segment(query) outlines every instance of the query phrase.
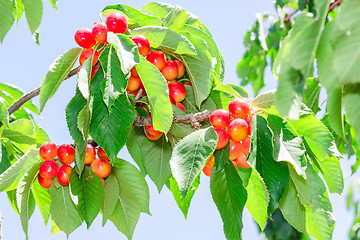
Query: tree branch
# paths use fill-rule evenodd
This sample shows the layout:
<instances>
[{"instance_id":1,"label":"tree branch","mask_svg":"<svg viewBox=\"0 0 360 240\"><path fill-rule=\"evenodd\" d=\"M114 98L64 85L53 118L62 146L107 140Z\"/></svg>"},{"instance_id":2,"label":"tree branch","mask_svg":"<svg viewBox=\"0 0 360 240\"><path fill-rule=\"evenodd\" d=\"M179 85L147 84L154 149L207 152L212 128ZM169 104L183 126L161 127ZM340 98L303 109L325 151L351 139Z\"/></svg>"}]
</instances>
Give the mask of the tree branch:
<instances>
[{"instance_id":1,"label":"tree branch","mask_svg":"<svg viewBox=\"0 0 360 240\"><path fill-rule=\"evenodd\" d=\"M296 10L293 12L284 19L284 22L289 22L291 17L300 10Z\"/></svg>"},{"instance_id":2,"label":"tree branch","mask_svg":"<svg viewBox=\"0 0 360 240\"><path fill-rule=\"evenodd\" d=\"M336 0L335 2L331 4L329 8L328 13L333 10L336 6L340 5L343 0Z\"/></svg>"}]
</instances>

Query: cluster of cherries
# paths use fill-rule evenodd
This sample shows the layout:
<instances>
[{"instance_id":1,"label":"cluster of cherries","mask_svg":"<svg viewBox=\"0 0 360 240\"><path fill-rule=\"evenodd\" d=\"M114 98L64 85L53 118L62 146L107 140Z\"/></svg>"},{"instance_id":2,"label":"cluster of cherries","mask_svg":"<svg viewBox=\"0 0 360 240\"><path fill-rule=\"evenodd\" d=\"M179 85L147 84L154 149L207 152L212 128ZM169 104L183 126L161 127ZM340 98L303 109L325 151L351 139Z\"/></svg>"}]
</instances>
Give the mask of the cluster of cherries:
<instances>
[{"instance_id":1,"label":"cluster of cherries","mask_svg":"<svg viewBox=\"0 0 360 240\"><path fill-rule=\"evenodd\" d=\"M40 156L44 161L41 165L39 170L38 179L39 183L43 188L48 189L51 187L54 179L56 177L59 183L65 186L69 185L69 178L73 167L69 165L74 162L75 150L72 146L68 144L64 144L58 147L54 143L50 142L46 142L41 145L39 152ZM104 180L111 172L111 165L108 157L105 151L100 147L96 150L92 145L88 144L86 151L85 164L90 166L94 173L102 179L104 184ZM99 156L96 159L96 153ZM56 156L58 159L61 163L57 161Z\"/></svg>"},{"instance_id":2,"label":"cluster of cherries","mask_svg":"<svg viewBox=\"0 0 360 240\"><path fill-rule=\"evenodd\" d=\"M218 140L216 150L224 148L228 143L230 137L230 149L229 158L233 163L235 167L249 168L250 166L246 160L249 153L250 145L251 141L250 137L251 133L251 122L253 114L251 112L250 105L245 99L233 99L228 106L229 112L224 109L215 110L210 117L210 122L218 136ZM215 162L214 154L212 155L203 169L203 171L206 176L210 176Z\"/></svg>"}]
</instances>

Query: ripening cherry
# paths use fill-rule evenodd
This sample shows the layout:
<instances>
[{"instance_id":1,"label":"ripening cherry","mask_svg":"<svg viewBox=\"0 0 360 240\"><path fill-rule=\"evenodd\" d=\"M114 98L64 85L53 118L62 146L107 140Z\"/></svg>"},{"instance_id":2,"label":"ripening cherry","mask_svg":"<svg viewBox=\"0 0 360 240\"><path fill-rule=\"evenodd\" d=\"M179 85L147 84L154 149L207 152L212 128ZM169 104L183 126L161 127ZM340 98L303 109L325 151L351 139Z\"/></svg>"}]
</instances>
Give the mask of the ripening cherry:
<instances>
[{"instance_id":1,"label":"ripening cherry","mask_svg":"<svg viewBox=\"0 0 360 240\"><path fill-rule=\"evenodd\" d=\"M90 164L95 160L96 154L96 150L91 144L87 144L86 154L85 159L85 164Z\"/></svg>"},{"instance_id":2,"label":"ripening cherry","mask_svg":"<svg viewBox=\"0 0 360 240\"><path fill-rule=\"evenodd\" d=\"M154 135L149 134L144 127L144 132L147 138L151 140L157 140L163 136L163 132L160 132L160 134Z\"/></svg>"},{"instance_id":3,"label":"ripening cherry","mask_svg":"<svg viewBox=\"0 0 360 240\"><path fill-rule=\"evenodd\" d=\"M240 142L236 142L232 140L230 140L230 151L229 158L230 160L234 160L238 157L239 157L242 152L241 151L242 144Z\"/></svg>"},{"instance_id":4,"label":"ripening cherry","mask_svg":"<svg viewBox=\"0 0 360 240\"><path fill-rule=\"evenodd\" d=\"M60 146L59 147L57 150L57 155L60 161L65 164L70 164L74 161L75 151L75 150L71 145L67 144L64 144Z\"/></svg>"},{"instance_id":5,"label":"ripening cherry","mask_svg":"<svg viewBox=\"0 0 360 240\"><path fill-rule=\"evenodd\" d=\"M88 58L93 56L92 66L93 66L98 62L99 56L99 52L96 50L89 48L91 49L83 49L83 50L80 55L79 60L80 66L84 65L83 64Z\"/></svg>"},{"instance_id":6,"label":"ripening cherry","mask_svg":"<svg viewBox=\"0 0 360 240\"><path fill-rule=\"evenodd\" d=\"M211 156L208 160L206 164L208 166L213 167L215 163L215 160L214 155L211 155Z\"/></svg>"},{"instance_id":7,"label":"ripening cherry","mask_svg":"<svg viewBox=\"0 0 360 240\"><path fill-rule=\"evenodd\" d=\"M175 104L176 106L177 107L183 111L187 111L186 110L183 104L181 103L177 103Z\"/></svg>"},{"instance_id":8,"label":"ripening cherry","mask_svg":"<svg viewBox=\"0 0 360 240\"><path fill-rule=\"evenodd\" d=\"M49 160L45 160L41 165L39 169L39 174L44 178L50 179L55 177L59 169L59 168L58 164L54 161Z\"/></svg>"},{"instance_id":9,"label":"ripening cherry","mask_svg":"<svg viewBox=\"0 0 360 240\"><path fill-rule=\"evenodd\" d=\"M139 77L139 75L135 66L133 66L130 71L131 75L135 77Z\"/></svg>"},{"instance_id":10,"label":"ripening cherry","mask_svg":"<svg viewBox=\"0 0 360 240\"><path fill-rule=\"evenodd\" d=\"M248 126L245 120L241 119L235 119L231 121L227 129L230 139L234 141L239 142L245 139L248 135Z\"/></svg>"},{"instance_id":11,"label":"ripening cherry","mask_svg":"<svg viewBox=\"0 0 360 240\"><path fill-rule=\"evenodd\" d=\"M234 160L234 162L236 162L239 167L244 168L250 168L250 166L246 160L247 156L245 154L241 153L239 157Z\"/></svg>"},{"instance_id":12,"label":"ripening cherry","mask_svg":"<svg viewBox=\"0 0 360 240\"><path fill-rule=\"evenodd\" d=\"M51 160L55 158L57 154L57 147L54 143L50 142L45 142L40 146L39 153L41 158L45 160Z\"/></svg>"},{"instance_id":13,"label":"ripening cherry","mask_svg":"<svg viewBox=\"0 0 360 240\"><path fill-rule=\"evenodd\" d=\"M137 90L133 91L128 91L128 94L131 95L135 96L140 92L138 91L142 90L141 97L145 96L146 95L146 91L142 83L141 84L140 86Z\"/></svg>"},{"instance_id":14,"label":"ripening cherry","mask_svg":"<svg viewBox=\"0 0 360 240\"><path fill-rule=\"evenodd\" d=\"M238 166L237 162L233 161L231 161L233 164L236 170L237 168L238 170Z\"/></svg>"},{"instance_id":15,"label":"ripening cherry","mask_svg":"<svg viewBox=\"0 0 360 240\"><path fill-rule=\"evenodd\" d=\"M169 60L165 62L165 66L164 67L161 71L161 72L167 81L168 80L170 82L175 81L177 77L178 73L178 68L176 62L172 60Z\"/></svg>"},{"instance_id":16,"label":"ripening cherry","mask_svg":"<svg viewBox=\"0 0 360 240\"><path fill-rule=\"evenodd\" d=\"M184 100L186 96L186 89L183 84L182 84L179 82L172 82L168 84L169 92L169 96L171 97L178 103Z\"/></svg>"},{"instance_id":17,"label":"ripening cherry","mask_svg":"<svg viewBox=\"0 0 360 240\"><path fill-rule=\"evenodd\" d=\"M106 178L111 172L111 165L109 161L99 158L97 158L92 162L90 166L94 173L101 178Z\"/></svg>"},{"instance_id":18,"label":"ripening cherry","mask_svg":"<svg viewBox=\"0 0 360 240\"><path fill-rule=\"evenodd\" d=\"M140 88L141 84L142 84L141 79L138 77L136 77L132 75L130 75L130 77L128 81L126 90L129 91L135 91Z\"/></svg>"},{"instance_id":19,"label":"ripening cherry","mask_svg":"<svg viewBox=\"0 0 360 240\"><path fill-rule=\"evenodd\" d=\"M65 186L69 185L69 179L71 174L72 168L70 165L64 165L60 167L58 172L57 175L57 179L59 183Z\"/></svg>"},{"instance_id":20,"label":"ripening cherry","mask_svg":"<svg viewBox=\"0 0 360 240\"><path fill-rule=\"evenodd\" d=\"M151 51L147 56L146 58L147 60L148 61L156 66L159 70L160 71L165 67L166 57L164 53L160 51Z\"/></svg>"},{"instance_id":21,"label":"ripening cherry","mask_svg":"<svg viewBox=\"0 0 360 240\"><path fill-rule=\"evenodd\" d=\"M80 47L85 48L89 48L93 47L96 43L96 42L93 35L91 30L87 28L82 28L78 30L77 30L74 37L76 42Z\"/></svg>"},{"instance_id":22,"label":"ripening cherry","mask_svg":"<svg viewBox=\"0 0 360 240\"><path fill-rule=\"evenodd\" d=\"M103 188L105 184L105 182L103 178L102 178L101 177L102 183Z\"/></svg>"},{"instance_id":23,"label":"ripening cherry","mask_svg":"<svg viewBox=\"0 0 360 240\"><path fill-rule=\"evenodd\" d=\"M146 131L151 135L157 135L163 132L154 129L153 125L147 125L149 126L145 126Z\"/></svg>"},{"instance_id":24,"label":"ripening cherry","mask_svg":"<svg viewBox=\"0 0 360 240\"><path fill-rule=\"evenodd\" d=\"M185 72L185 68L183 64L180 60L175 60L175 62L177 65L178 70L177 79L179 79L184 76Z\"/></svg>"},{"instance_id":25,"label":"ripening cherry","mask_svg":"<svg viewBox=\"0 0 360 240\"><path fill-rule=\"evenodd\" d=\"M250 137L251 133L251 120L247 118L248 119L243 119L247 122L248 126L248 134Z\"/></svg>"},{"instance_id":26,"label":"ripening cherry","mask_svg":"<svg viewBox=\"0 0 360 240\"><path fill-rule=\"evenodd\" d=\"M99 158L109 161L110 161L110 160L107 154L103 149L103 148L99 146L98 151L97 149L97 154Z\"/></svg>"},{"instance_id":27,"label":"ripening cherry","mask_svg":"<svg viewBox=\"0 0 360 240\"><path fill-rule=\"evenodd\" d=\"M110 31L116 34L117 33L121 33L121 34L125 33L128 27L128 24L126 18L122 13L118 12L111 12L107 17L105 22L107 26L108 31Z\"/></svg>"},{"instance_id":28,"label":"ripening cherry","mask_svg":"<svg viewBox=\"0 0 360 240\"><path fill-rule=\"evenodd\" d=\"M244 153L246 155L250 154L249 153L251 141L251 138L249 137L247 137L243 140L242 140L240 149L242 153Z\"/></svg>"},{"instance_id":29,"label":"ripening cherry","mask_svg":"<svg viewBox=\"0 0 360 240\"><path fill-rule=\"evenodd\" d=\"M229 110L229 111L234 118L239 118L246 119L248 116L250 112L250 105L246 100L237 98L231 101L228 106Z\"/></svg>"},{"instance_id":30,"label":"ripening cherry","mask_svg":"<svg viewBox=\"0 0 360 240\"><path fill-rule=\"evenodd\" d=\"M50 188L52 185L54 179L52 177L51 179L43 178L39 173L38 175L38 181L41 186L46 189L50 189Z\"/></svg>"},{"instance_id":31,"label":"ripening cherry","mask_svg":"<svg viewBox=\"0 0 360 240\"><path fill-rule=\"evenodd\" d=\"M149 41L145 36L141 35L137 35L132 38L132 39L136 44L138 46L139 54L145 57L149 54L150 50L150 45Z\"/></svg>"},{"instance_id":32,"label":"ripening cherry","mask_svg":"<svg viewBox=\"0 0 360 240\"><path fill-rule=\"evenodd\" d=\"M107 31L108 33L107 25L105 23L101 22L99 23L95 23L92 29L92 33L94 37L95 41L99 42L100 43L106 43L107 41Z\"/></svg>"},{"instance_id":33,"label":"ripening cherry","mask_svg":"<svg viewBox=\"0 0 360 240\"><path fill-rule=\"evenodd\" d=\"M99 68L99 65L97 65L93 67L92 70L91 75L91 79L92 79Z\"/></svg>"},{"instance_id":34,"label":"ripening cherry","mask_svg":"<svg viewBox=\"0 0 360 240\"><path fill-rule=\"evenodd\" d=\"M203 169L203 173L207 176L210 177L211 176L212 168L213 167L210 167L206 165L205 165Z\"/></svg>"},{"instance_id":35,"label":"ripening cherry","mask_svg":"<svg viewBox=\"0 0 360 240\"><path fill-rule=\"evenodd\" d=\"M213 111L210 116L210 121L211 125L215 128L225 128L229 125L231 117L229 112L224 109L218 109L214 111Z\"/></svg>"},{"instance_id":36,"label":"ripening cherry","mask_svg":"<svg viewBox=\"0 0 360 240\"><path fill-rule=\"evenodd\" d=\"M184 87L185 85L192 86L191 82L186 82L185 84L184 82Z\"/></svg>"},{"instance_id":37,"label":"ripening cherry","mask_svg":"<svg viewBox=\"0 0 360 240\"><path fill-rule=\"evenodd\" d=\"M224 148L227 144L229 139L228 140L228 135L226 131L222 129L214 129L218 136L218 141L217 143L216 150Z\"/></svg>"}]
</instances>

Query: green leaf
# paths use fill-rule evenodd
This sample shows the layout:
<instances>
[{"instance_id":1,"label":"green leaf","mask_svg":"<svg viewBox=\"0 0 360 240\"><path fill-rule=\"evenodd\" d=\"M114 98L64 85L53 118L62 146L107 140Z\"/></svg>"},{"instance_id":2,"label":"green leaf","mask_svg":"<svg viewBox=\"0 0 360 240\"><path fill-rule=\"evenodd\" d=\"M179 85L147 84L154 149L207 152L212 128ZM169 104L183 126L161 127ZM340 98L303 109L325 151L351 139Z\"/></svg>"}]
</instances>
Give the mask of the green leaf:
<instances>
[{"instance_id":1,"label":"green leaf","mask_svg":"<svg viewBox=\"0 0 360 240\"><path fill-rule=\"evenodd\" d=\"M80 54L82 49L78 48L73 48L61 55L53 61L49 68L49 70L46 75L41 86L39 101L40 105L40 112L42 111L46 103L55 93L59 87L62 82L67 76Z\"/></svg>"},{"instance_id":2,"label":"green leaf","mask_svg":"<svg viewBox=\"0 0 360 240\"><path fill-rule=\"evenodd\" d=\"M214 151L217 143L217 135L212 127L204 129L198 130L192 133L181 140L175 145L170 162L172 173L179 186L181 193L182 198L185 198L193 182L197 176L199 174Z\"/></svg>"},{"instance_id":3,"label":"green leaf","mask_svg":"<svg viewBox=\"0 0 360 240\"><path fill-rule=\"evenodd\" d=\"M328 95L326 104L327 110L329 114L329 122L332 130L343 139L345 138L344 120L344 116L342 112L343 103L343 99L342 88L338 88L336 89L328 89L327 92ZM350 108L354 107L354 102L352 102ZM353 101L353 99L349 100Z\"/></svg>"},{"instance_id":4,"label":"green leaf","mask_svg":"<svg viewBox=\"0 0 360 240\"><path fill-rule=\"evenodd\" d=\"M180 6L176 6L164 17L163 21L163 25L176 32L182 29L185 25L187 21L186 10L183 10Z\"/></svg>"},{"instance_id":5,"label":"green leaf","mask_svg":"<svg viewBox=\"0 0 360 240\"><path fill-rule=\"evenodd\" d=\"M141 206L141 211L146 213L150 215L149 206L149 189L144 177L136 168L136 167L124 160L120 159L116 159L114 166L115 167L119 170L118 173L123 175L129 184L130 187L133 193L138 200Z\"/></svg>"},{"instance_id":6,"label":"green leaf","mask_svg":"<svg viewBox=\"0 0 360 240\"><path fill-rule=\"evenodd\" d=\"M214 166L215 171L217 172L224 168L225 164L226 164L230 161L229 157L230 151L230 140L227 145L225 147L214 152L215 163Z\"/></svg>"},{"instance_id":7,"label":"green leaf","mask_svg":"<svg viewBox=\"0 0 360 240\"><path fill-rule=\"evenodd\" d=\"M140 57L137 45L130 38L125 35L121 34L115 34L111 32L108 32L107 41L115 47L117 55L119 59L121 64L120 65L122 71L124 75L127 75L131 69L134 65L140 62Z\"/></svg>"},{"instance_id":8,"label":"green leaf","mask_svg":"<svg viewBox=\"0 0 360 240\"><path fill-rule=\"evenodd\" d=\"M210 188L213 199L219 211L224 224L224 232L227 239L241 239L241 232L243 227L242 220L242 214L245 203L246 203L247 195L246 191L242 184L242 180L237 173L232 163L228 163L222 170L217 173L213 171L211 175L210 182Z\"/></svg>"},{"instance_id":9,"label":"green leaf","mask_svg":"<svg viewBox=\"0 0 360 240\"><path fill-rule=\"evenodd\" d=\"M42 17L43 11L43 5L41 0L21 0L23 4L28 25L32 34L37 30L40 25Z\"/></svg>"},{"instance_id":10,"label":"green leaf","mask_svg":"<svg viewBox=\"0 0 360 240\"><path fill-rule=\"evenodd\" d=\"M104 188L104 199L102 208L103 222L102 220L103 227L107 221L111 216L113 213L118 202L119 194L119 184L117 179L113 173L109 173L111 174L105 179Z\"/></svg>"},{"instance_id":11,"label":"green leaf","mask_svg":"<svg viewBox=\"0 0 360 240\"><path fill-rule=\"evenodd\" d=\"M129 183L126 178L117 168L113 168L113 172L118 180L119 188L118 202L114 211L110 219L114 224L117 228L120 231L126 235L128 239L132 239L132 235L139 218L141 210L141 206L140 203L132 191Z\"/></svg>"},{"instance_id":12,"label":"green leaf","mask_svg":"<svg viewBox=\"0 0 360 240\"><path fill-rule=\"evenodd\" d=\"M6 138L10 140L14 146L24 153L30 150L31 149L36 147L35 131L33 122L29 120L25 119L20 119L10 123L8 128L4 129L1 136L2 138Z\"/></svg>"},{"instance_id":13,"label":"green leaf","mask_svg":"<svg viewBox=\"0 0 360 240\"><path fill-rule=\"evenodd\" d=\"M353 91L348 92L344 95L343 100L345 111L345 113L349 123L351 124L354 129L356 133L356 140L360 145L360 124L357 117L359 117L359 112L358 110L359 104L358 100L360 100L360 95L358 91L358 88L356 88L356 91L352 92Z\"/></svg>"},{"instance_id":14,"label":"green leaf","mask_svg":"<svg viewBox=\"0 0 360 240\"><path fill-rule=\"evenodd\" d=\"M267 122L262 116L256 115L252 121L252 131L250 153L248 157L248 162L259 172L263 179L270 194L270 199L268 211L271 215L278 206L278 203L287 185L289 180L289 176L288 169L285 163L281 162L276 162L273 156L272 137L272 133L268 127Z\"/></svg>"},{"instance_id":15,"label":"green leaf","mask_svg":"<svg viewBox=\"0 0 360 240\"><path fill-rule=\"evenodd\" d=\"M289 168L290 178L296 189L297 194L301 204L304 205L311 205L312 200L311 191L311 183L308 179L304 178L297 173L294 169L294 167L289 166Z\"/></svg>"},{"instance_id":16,"label":"green leaf","mask_svg":"<svg viewBox=\"0 0 360 240\"><path fill-rule=\"evenodd\" d=\"M41 162L42 162L39 155L38 149L32 149L26 153L9 168L4 172L0 175L0 191L9 191L17 188L17 186L20 180L24 175L32 166Z\"/></svg>"},{"instance_id":17,"label":"green leaf","mask_svg":"<svg viewBox=\"0 0 360 240\"><path fill-rule=\"evenodd\" d=\"M211 91L210 96L211 99L213 100L217 107L217 109L224 109L228 110L228 106L230 102L234 99L235 99L232 95L226 94L222 92L218 91Z\"/></svg>"},{"instance_id":18,"label":"green leaf","mask_svg":"<svg viewBox=\"0 0 360 240\"><path fill-rule=\"evenodd\" d=\"M170 101L168 94L168 88L166 80L156 67L145 59L146 58L140 57L140 64L136 65L137 71L146 91L150 107L151 114L153 121L154 129L166 133L168 132L171 126L173 120L173 116L172 109Z\"/></svg>"},{"instance_id":19,"label":"green leaf","mask_svg":"<svg viewBox=\"0 0 360 240\"><path fill-rule=\"evenodd\" d=\"M145 4L141 10L155 16L157 16L161 18L164 18L174 7L174 6L167 3L157 2L151 2L146 4Z\"/></svg>"},{"instance_id":20,"label":"green leaf","mask_svg":"<svg viewBox=\"0 0 360 240\"><path fill-rule=\"evenodd\" d=\"M26 239L28 239L28 221L30 218L31 214L30 205L32 200L34 203L34 198L31 189L31 187L33 183L37 177L38 173L41 164L40 162L38 163L33 165L20 180L17 190L16 199L17 197L17 204L20 208L20 218L23 230L26 236Z\"/></svg>"},{"instance_id":21,"label":"green leaf","mask_svg":"<svg viewBox=\"0 0 360 240\"><path fill-rule=\"evenodd\" d=\"M39 182L35 180L32 186L32 191L35 201L36 205L40 211L41 214L43 218L45 224L46 226L50 217L50 205L51 199L50 197L49 190L44 188L41 186L40 186Z\"/></svg>"},{"instance_id":22,"label":"green leaf","mask_svg":"<svg viewBox=\"0 0 360 240\"><path fill-rule=\"evenodd\" d=\"M252 105L258 108L264 109L272 107L274 104L274 99L276 91L277 90L272 90L268 91L259 95L253 100Z\"/></svg>"},{"instance_id":23,"label":"green leaf","mask_svg":"<svg viewBox=\"0 0 360 240\"><path fill-rule=\"evenodd\" d=\"M105 72L105 78L101 84L101 89L103 96L104 101L108 107L109 111L114 102L118 95L125 93L127 82L123 73L119 67L120 66L120 62L117 56L117 53L112 45L108 45L100 56L99 59L102 66Z\"/></svg>"},{"instance_id":24,"label":"green leaf","mask_svg":"<svg viewBox=\"0 0 360 240\"><path fill-rule=\"evenodd\" d=\"M85 60L85 61L79 70L78 75L77 82L77 86L81 93L84 97L85 99L89 100L90 94L89 84L90 84L92 68L92 62L93 57L91 55L89 58Z\"/></svg>"},{"instance_id":25,"label":"green leaf","mask_svg":"<svg viewBox=\"0 0 360 240\"><path fill-rule=\"evenodd\" d=\"M188 193L184 199L182 199L180 190L178 185L175 179L172 177L169 179L168 186L173 195L176 202L180 209L184 215L185 219L187 219L187 216L191 201L200 184L200 173L195 179L190 188L190 189Z\"/></svg>"},{"instance_id":26,"label":"green leaf","mask_svg":"<svg viewBox=\"0 0 360 240\"><path fill-rule=\"evenodd\" d=\"M194 46L189 40L188 38L180 34L165 27L157 26L147 26L145 27L137 28L132 31L131 36L139 35L143 35L148 38L150 44L153 48L157 48L161 50L169 51L173 53L179 54L183 54L193 56L197 56L197 51Z\"/></svg>"},{"instance_id":27,"label":"green leaf","mask_svg":"<svg viewBox=\"0 0 360 240\"><path fill-rule=\"evenodd\" d=\"M222 92L230 94L236 97L241 98L248 97L243 95L248 95L246 94L240 95L232 86L220 84L216 86L213 90L217 90ZM243 89L244 93L246 93L245 89L244 91Z\"/></svg>"},{"instance_id":28,"label":"green leaf","mask_svg":"<svg viewBox=\"0 0 360 240\"><path fill-rule=\"evenodd\" d=\"M144 134L143 128L135 127L133 126L130 131L126 142L126 146L132 158L136 163L140 169L141 172L145 177L147 173L146 170L144 166L144 161L142 157L142 143L146 137Z\"/></svg>"},{"instance_id":29,"label":"green leaf","mask_svg":"<svg viewBox=\"0 0 360 240\"><path fill-rule=\"evenodd\" d=\"M76 207L70 196L70 191L68 186L63 186L54 178L54 182L50 190L51 201L50 206L50 210L52 218L61 231L63 231L68 235L76 229L82 224L82 219L79 211ZM55 186L61 186L58 188Z\"/></svg>"},{"instance_id":30,"label":"green leaf","mask_svg":"<svg viewBox=\"0 0 360 240\"><path fill-rule=\"evenodd\" d=\"M305 103L314 113L318 113L316 112L320 111L319 102L319 98L321 87L320 85L319 87L319 81L315 78L308 78L306 82L305 97Z\"/></svg>"},{"instance_id":31,"label":"green leaf","mask_svg":"<svg viewBox=\"0 0 360 240\"><path fill-rule=\"evenodd\" d=\"M20 1L16 1L16 16L17 22L18 24L22 16L24 11L24 7L22 2Z\"/></svg>"},{"instance_id":32,"label":"green leaf","mask_svg":"<svg viewBox=\"0 0 360 240\"><path fill-rule=\"evenodd\" d=\"M46 142L50 142L51 141L47 133L42 128L37 125L35 125L35 137L37 145L37 148L40 148L41 145Z\"/></svg>"},{"instance_id":33,"label":"green leaf","mask_svg":"<svg viewBox=\"0 0 360 240\"><path fill-rule=\"evenodd\" d=\"M54 9L58 10L57 4L57 0L49 0L50 3Z\"/></svg>"},{"instance_id":34,"label":"green leaf","mask_svg":"<svg viewBox=\"0 0 360 240\"><path fill-rule=\"evenodd\" d=\"M13 6L13 1L11 0L0 0L0 14L1 18L0 23L0 42L2 43L7 33L11 28L15 20L15 14Z\"/></svg>"},{"instance_id":35,"label":"green leaf","mask_svg":"<svg viewBox=\"0 0 360 240\"><path fill-rule=\"evenodd\" d=\"M102 185L102 179L93 173L93 171L86 165L80 177L73 169L70 176L70 188L73 199L76 199L76 205L87 225L88 230L94 220L97 216L101 208L104 196L104 189Z\"/></svg>"},{"instance_id":36,"label":"green leaf","mask_svg":"<svg viewBox=\"0 0 360 240\"><path fill-rule=\"evenodd\" d=\"M2 142L0 144L0 174L1 174L11 166L10 160L6 148Z\"/></svg>"},{"instance_id":37,"label":"green leaf","mask_svg":"<svg viewBox=\"0 0 360 240\"><path fill-rule=\"evenodd\" d=\"M51 219L51 230L50 235L57 233L62 232L56 224L53 219L52 217Z\"/></svg>"},{"instance_id":38,"label":"green leaf","mask_svg":"<svg viewBox=\"0 0 360 240\"><path fill-rule=\"evenodd\" d=\"M0 97L0 121L6 126L10 125L9 124L9 113L5 104L5 100L4 99Z\"/></svg>"}]
</instances>

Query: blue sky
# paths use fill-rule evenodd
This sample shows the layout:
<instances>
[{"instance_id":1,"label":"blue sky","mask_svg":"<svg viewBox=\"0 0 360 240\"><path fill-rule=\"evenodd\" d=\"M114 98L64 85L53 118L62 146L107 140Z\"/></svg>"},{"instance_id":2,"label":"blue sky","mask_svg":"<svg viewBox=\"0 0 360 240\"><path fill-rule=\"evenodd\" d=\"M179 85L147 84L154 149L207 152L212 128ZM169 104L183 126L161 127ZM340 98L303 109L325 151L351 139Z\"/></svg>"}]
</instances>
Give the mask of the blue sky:
<instances>
[{"instance_id":1,"label":"blue sky","mask_svg":"<svg viewBox=\"0 0 360 240\"><path fill-rule=\"evenodd\" d=\"M27 92L40 85L51 63L56 57L69 49L77 46L74 40L74 34L77 29L84 27L92 28L93 22L99 21L99 13L107 5L120 3L116 1L87 1L83 0L71 1L59 0L59 12L51 8L48 2L44 2L44 14L40 29L40 47L34 43L24 17L19 23L18 27L14 26L8 34L0 48L0 81L17 85ZM191 204L187 220L185 221L171 194L165 187L159 195L154 184L147 178L150 189L150 209L152 216L142 214L132 239L153 239L160 240L201 239L218 240L225 239L222 229L222 221L214 203L211 198L208 178L202 175L200 188L195 195ZM253 23L257 12L274 11L272 2L268 0L239 1L233 0L213 1L185 0L179 1L169 0L168 3L181 5L185 9L200 17L201 21L207 26L213 35L224 58L226 67L225 78L225 83L239 84L239 80L236 75L236 66L245 50L243 44L243 38L247 30ZM36 117L38 124L43 127L56 144L70 143L72 141L67 129L65 118L65 107L75 92L76 78L71 78L63 83L54 97L49 101L40 117ZM69 239L127 239L110 222L102 229L101 224L101 216L99 216L88 231L84 224L71 235ZM3 230L5 239L24 239L19 216L12 209L7 200L6 194L0 192L0 211L3 216ZM334 239L346 239L353 216L346 211L343 197L331 194L337 224L334 233ZM29 229L30 239L66 239L65 234L61 233L49 236L51 228L45 226L37 209L30 220ZM256 225L249 214L245 209L243 239L259 239ZM138 0L134 1L124 0L120 2L139 8L149 1ZM267 70L266 79L270 83L265 90L275 88L276 82ZM126 149L120 152L119 157L131 161ZM346 160L342 160L345 176L349 171L349 164ZM250 87L245 88L252 96ZM35 98L36 104L39 98Z\"/></svg>"}]
</instances>

